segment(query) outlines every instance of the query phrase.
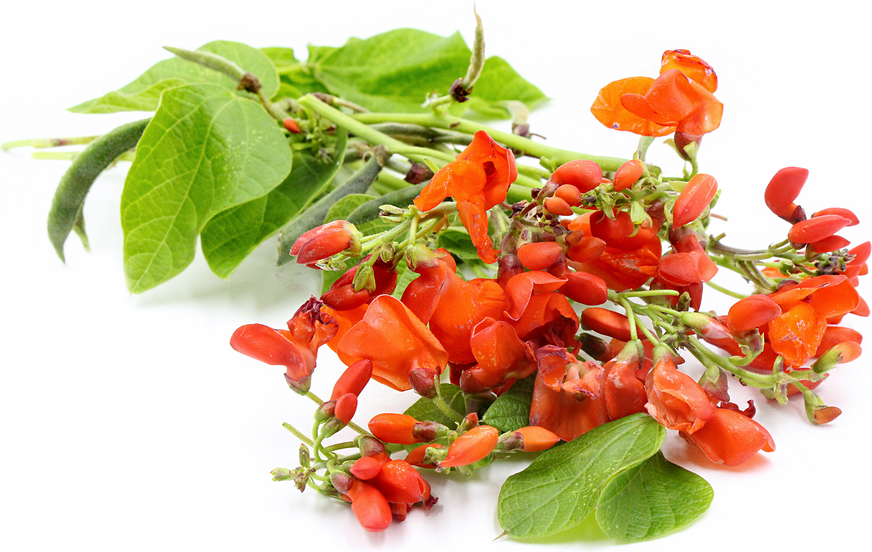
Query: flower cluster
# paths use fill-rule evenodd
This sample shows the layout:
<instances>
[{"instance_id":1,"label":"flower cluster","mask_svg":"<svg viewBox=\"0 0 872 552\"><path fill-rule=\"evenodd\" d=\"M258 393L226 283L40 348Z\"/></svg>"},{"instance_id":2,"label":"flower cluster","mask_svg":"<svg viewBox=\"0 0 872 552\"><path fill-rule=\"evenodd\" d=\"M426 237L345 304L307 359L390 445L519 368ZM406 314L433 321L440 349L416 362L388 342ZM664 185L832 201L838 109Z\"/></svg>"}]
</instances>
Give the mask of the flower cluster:
<instances>
[{"instance_id":1,"label":"flower cluster","mask_svg":"<svg viewBox=\"0 0 872 552\"><path fill-rule=\"evenodd\" d=\"M696 446L712 461L733 467L775 447L774 437L756 420L753 400L743 409L729 399L729 378L760 390L764 397L784 404L792 394L801 394L812 423L828 423L841 413L813 391L835 366L859 357L861 335L839 323L848 314L867 316L870 309L855 290L872 250L869 241L854 248L836 232L859 221L847 208L827 208L809 216L795 203L808 172L791 166L777 173L763 194L767 207L791 224L784 241L759 250L735 249L706 231L720 188L714 176L699 172L694 155L703 135L719 127L723 106L714 96L718 80L708 63L682 49L663 54L660 76L627 78L604 87L591 110L607 126L650 137L674 133L674 145L693 168L681 178L667 178L640 153L607 171L595 158L569 160L543 175L524 201L507 204L507 193L520 175L513 151L498 144L484 131L475 132L465 149L436 171L408 208L382 207L391 229L365 235L347 221L333 221L303 233L290 251L301 265L332 269L350 260L354 263L319 297L308 300L281 331L257 324L242 326L231 338L233 348L268 364L285 366L288 385L319 403L311 440L290 427L305 443L300 469L275 471L274 476L349 502L365 530L380 531L406 516L415 504L429 509L436 501L419 470L470 472L518 451L541 451L574 440L596 428L633 415L649 415ZM370 419L367 430L352 423L359 395L370 378L398 391L412 390L440 414L423 420L410 414L384 413ZM703 290L722 269L739 273L754 287L750 295L723 290L740 298L725 315L702 310ZM347 367L327 402L308 392L318 348L326 343ZM488 408L510 392L528 405L525 423L503 428L489 421ZM476 253L461 255L439 237L442 230L464 228ZM361 434L354 442L325 446L324 441L346 425ZM704 374L697 380L681 370L683 352L703 366ZM358 451L342 457L336 453L345 447Z\"/></svg>"}]
</instances>

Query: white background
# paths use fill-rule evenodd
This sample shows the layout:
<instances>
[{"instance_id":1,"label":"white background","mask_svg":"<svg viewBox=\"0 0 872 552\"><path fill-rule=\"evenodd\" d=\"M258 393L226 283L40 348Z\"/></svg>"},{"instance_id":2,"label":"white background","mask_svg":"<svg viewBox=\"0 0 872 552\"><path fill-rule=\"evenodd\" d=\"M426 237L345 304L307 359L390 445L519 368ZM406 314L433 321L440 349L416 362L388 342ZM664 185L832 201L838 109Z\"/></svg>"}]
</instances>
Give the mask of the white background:
<instances>
[{"instance_id":1,"label":"white background","mask_svg":"<svg viewBox=\"0 0 872 552\"><path fill-rule=\"evenodd\" d=\"M295 467L298 442L280 426L286 420L308 430L312 406L286 389L280 368L266 366L230 351L228 337L241 324L259 322L279 327L317 287L316 276L296 267L274 269L273 242L265 244L226 282L211 275L201 257L181 276L143 295L130 295L124 285L118 204L126 169L121 165L97 180L84 209L93 251L86 254L74 236L68 240L66 265L56 258L45 233L46 212L66 162L30 160L26 150L0 154L0 234L2 241L0 361L0 548L7 550L290 550L305 546L424 549L439 545L524 550L534 545L497 538L496 497L502 480L526 464L511 461L477 473L472 480L430 477L440 503L428 514L415 510L406 521L377 536L362 532L346 506L271 480L268 472L276 466ZM476 5L485 25L488 55L501 55L553 100L533 115L531 129L561 148L625 157L635 149L635 136L604 129L587 111L599 88L612 80L635 75L656 76L664 49L687 48L712 63L721 80L717 96L725 105L722 128L705 138L700 158L703 171L716 176L724 195L716 211L729 215L728 244L760 248L783 238L788 226L764 210L761 193L772 174L785 165L807 166L812 174L800 200L810 212L830 206L853 207L864 223L870 221L868 133L870 129L867 19L855 2L732 2L729 8L714 2L516 2L479 0ZM446 35L458 30L470 41L474 24L471 1L411 2L190 2L153 0L149 2L42 2L5 7L3 12L0 140L99 133L142 115L73 115L64 109L124 85L165 55L163 44L192 49L214 39L238 40L256 46L291 46L304 58L306 44L339 45L349 36L366 37L398 27L415 27ZM711 509L693 526L661 540L631 546L636 550L687 549L692 546L739 550L751 544L823 546L839 551L866 534L872 483L869 473L869 369L865 358L840 368L820 390L826 402L841 407L845 414L828 427L814 427L805 421L801 402L778 408L758 399L759 419L773 434L778 450L732 470L709 464L671 432L665 454L709 479L716 493ZM390 393L374 384L364 392L359 424L378 411L404 409L415 397ZM315 375L314 391L326 396L339 367L327 354ZM654 145L650 157L673 172L680 168L664 145ZM595 531L582 530L585 547L604 550L615 544ZM856 244L870 237L867 225L843 233ZM557 540L552 549L577 549L576 534ZM711 309L728 305L709 289L705 300ZM869 321L849 316L849 325L868 332ZM741 281L721 280L740 289Z\"/></svg>"}]
</instances>

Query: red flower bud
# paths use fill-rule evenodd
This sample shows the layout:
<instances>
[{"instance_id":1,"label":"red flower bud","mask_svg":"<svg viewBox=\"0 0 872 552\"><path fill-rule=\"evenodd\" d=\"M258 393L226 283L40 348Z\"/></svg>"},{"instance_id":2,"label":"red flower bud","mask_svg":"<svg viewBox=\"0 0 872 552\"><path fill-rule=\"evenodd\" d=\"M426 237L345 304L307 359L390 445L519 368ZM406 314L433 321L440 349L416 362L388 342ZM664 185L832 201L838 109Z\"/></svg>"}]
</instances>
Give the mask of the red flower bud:
<instances>
[{"instance_id":1,"label":"red flower bud","mask_svg":"<svg viewBox=\"0 0 872 552\"><path fill-rule=\"evenodd\" d=\"M339 378L334 385L330 399L336 399L348 393L358 396L369 381L372 374L373 365L369 359L362 359L351 364L343 373Z\"/></svg>"},{"instance_id":2,"label":"red flower bud","mask_svg":"<svg viewBox=\"0 0 872 552\"><path fill-rule=\"evenodd\" d=\"M418 422L414 417L403 414L383 413L372 418L368 425L370 432L376 437L384 442L400 444L412 444L422 442L413 433L415 426Z\"/></svg>"},{"instance_id":3,"label":"red flower bud","mask_svg":"<svg viewBox=\"0 0 872 552\"><path fill-rule=\"evenodd\" d=\"M614 182L614 191L621 191L630 187L644 174L644 166L641 161L634 159L623 163L615 173Z\"/></svg>"},{"instance_id":4,"label":"red flower bud","mask_svg":"<svg viewBox=\"0 0 872 552\"><path fill-rule=\"evenodd\" d=\"M499 439L499 432L496 428L485 425L478 425L460 436L449 446L445 460L440 463L440 467L457 467L472 464L488 456L495 448Z\"/></svg>"},{"instance_id":5,"label":"red flower bud","mask_svg":"<svg viewBox=\"0 0 872 552\"><path fill-rule=\"evenodd\" d=\"M579 206L581 199L581 195L579 189L571 185L566 184L564 185L560 185L554 194L556 198L559 198L566 202L567 206ZM567 215L572 215L573 213L571 210ZM556 213L560 215L565 213Z\"/></svg>"},{"instance_id":6,"label":"red flower bud","mask_svg":"<svg viewBox=\"0 0 872 552\"><path fill-rule=\"evenodd\" d=\"M359 480L355 480L346 494L352 504L352 510L362 527L366 530L372 532L384 531L391 524L392 516L390 505L381 492L374 486Z\"/></svg>"},{"instance_id":7,"label":"red flower bud","mask_svg":"<svg viewBox=\"0 0 872 552\"><path fill-rule=\"evenodd\" d=\"M291 118L286 118L282 121L285 129L291 133L298 134L303 133L297 121Z\"/></svg>"},{"instance_id":8,"label":"red flower bud","mask_svg":"<svg viewBox=\"0 0 872 552\"><path fill-rule=\"evenodd\" d=\"M377 476L385 464L390 460L386 453L373 456L365 456L355 461L349 470L352 475L361 480L370 480Z\"/></svg>"},{"instance_id":9,"label":"red flower bud","mask_svg":"<svg viewBox=\"0 0 872 552\"><path fill-rule=\"evenodd\" d=\"M836 215L823 215L814 218L798 222L794 224L788 234L790 241L797 244L807 244L821 241L832 236L837 232L851 223L849 219Z\"/></svg>"},{"instance_id":10,"label":"red flower bud","mask_svg":"<svg viewBox=\"0 0 872 552\"><path fill-rule=\"evenodd\" d=\"M769 296L757 294L741 299L730 308L727 319L730 331L736 334L759 327L769 322L781 314L781 309L777 303Z\"/></svg>"},{"instance_id":11,"label":"red flower bud","mask_svg":"<svg viewBox=\"0 0 872 552\"><path fill-rule=\"evenodd\" d=\"M348 250L350 255L354 256L360 249L360 234L354 225L342 220L337 220L320 226L306 232L297 239L290 250L290 254L297 257L297 263L312 266L317 262L344 251Z\"/></svg>"},{"instance_id":12,"label":"red flower bud","mask_svg":"<svg viewBox=\"0 0 872 552\"><path fill-rule=\"evenodd\" d=\"M574 160L563 164L555 170L551 177L551 181L559 185L567 184L577 187L581 193L585 193L597 187L602 182L602 169L596 162L589 160Z\"/></svg>"},{"instance_id":13,"label":"red flower bud","mask_svg":"<svg viewBox=\"0 0 872 552\"><path fill-rule=\"evenodd\" d=\"M582 310L581 321L585 327L604 335L626 342L631 340L630 326L628 318L623 314L603 308L597 307L590 307Z\"/></svg>"},{"instance_id":14,"label":"red flower bud","mask_svg":"<svg viewBox=\"0 0 872 552\"><path fill-rule=\"evenodd\" d=\"M698 218L709 205L714 198L718 188L716 180L712 176L705 174L697 174L688 182L676 200L673 209L673 227L679 227L690 223Z\"/></svg>"},{"instance_id":15,"label":"red flower bud","mask_svg":"<svg viewBox=\"0 0 872 552\"><path fill-rule=\"evenodd\" d=\"M334 410L334 416L341 421L344 425L350 422L356 410L358 402L357 394L347 393L337 398Z\"/></svg>"},{"instance_id":16,"label":"red flower bud","mask_svg":"<svg viewBox=\"0 0 872 552\"><path fill-rule=\"evenodd\" d=\"M856 214L848 209L835 207L837 208L828 208L815 212L812 216L812 218L827 215L837 215L850 220L850 224L847 226L854 226L860 223Z\"/></svg>"},{"instance_id":17,"label":"red flower bud","mask_svg":"<svg viewBox=\"0 0 872 552\"><path fill-rule=\"evenodd\" d=\"M527 452L536 452L548 449L560 441L560 437L551 431L538 426L526 426L515 431L521 438L521 443L520 450Z\"/></svg>"},{"instance_id":18,"label":"red flower bud","mask_svg":"<svg viewBox=\"0 0 872 552\"><path fill-rule=\"evenodd\" d=\"M562 216L570 216L574 214L569 203L561 197L554 196L546 199L543 203L544 209L551 213Z\"/></svg>"},{"instance_id":19,"label":"red flower bud","mask_svg":"<svg viewBox=\"0 0 872 552\"><path fill-rule=\"evenodd\" d=\"M797 217L797 209L802 210L794 202L806 182L809 173L807 169L795 167L787 167L778 171L772 178L765 191L764 197L767 207L775 214L788 222L795 223L805 218L803 214L801 219Z\"/></svg>"},{"instance_id":20,"label":"red flower bud","mask_svg":"<svg viewBox=\"0 0 872 552\"><path fill-rule=\"evenodd\" d=\"M518 249L517 256L521 263L529 270L543 270L556 262L562 253L562 249L561 245L555 242L536 242L525 244Z\"/></svg>"}]
</instances>

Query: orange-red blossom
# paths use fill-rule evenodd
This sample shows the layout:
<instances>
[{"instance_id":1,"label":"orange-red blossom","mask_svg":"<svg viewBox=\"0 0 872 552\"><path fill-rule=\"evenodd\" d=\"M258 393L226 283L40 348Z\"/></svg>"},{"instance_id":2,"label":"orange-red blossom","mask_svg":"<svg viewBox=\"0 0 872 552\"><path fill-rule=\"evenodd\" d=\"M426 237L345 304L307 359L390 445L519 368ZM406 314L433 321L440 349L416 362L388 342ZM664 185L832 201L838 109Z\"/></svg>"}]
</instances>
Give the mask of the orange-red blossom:
<instances>
[{"instance_id":1,"label":"orange-red blossom","mask_svg":"<svg viewBox=\"0 0 872 552\"><path fill-rule=\"evenodd\" d=\"M631 77L612 82L602 89L591 108L592 113L604 126L645 136L664 136L675 132L677 137L696 141L704 134L717 129L720 123L724 105L713 96L717 88L717 77L710 65L687 50L670 50L662 55L660 75L655 79L648 77Z\"/></svg>"},{"instance_id":2,"label":"orange-red blossom","mask_svg":"<svg viewBox=\"0 0 872 552\"><path fill-rule=\"evenodd\" d=\"M486 211L504 201L509 187L517 177L517 170L513 153L495 143L491 137L483 131L477 131L469 146L457 156L455 160L436 173L414 201L415 206L422 211L428 211L439 205L445 198L452 196L457 203L457 207L460 218L468 232L481 260L487 263L496 263L498 251L494 247L491 239L488 234L488 223Z\"/></svg>"}]
</instances>

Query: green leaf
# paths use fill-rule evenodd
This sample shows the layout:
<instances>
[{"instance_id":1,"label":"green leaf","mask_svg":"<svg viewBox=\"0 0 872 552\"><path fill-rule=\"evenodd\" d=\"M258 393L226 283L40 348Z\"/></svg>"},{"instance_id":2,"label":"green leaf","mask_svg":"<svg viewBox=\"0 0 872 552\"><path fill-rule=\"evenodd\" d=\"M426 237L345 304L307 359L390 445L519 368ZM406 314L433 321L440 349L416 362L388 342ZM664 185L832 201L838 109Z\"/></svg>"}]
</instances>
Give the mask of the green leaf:
<instances>
[{"instance_id":1,"label":"green leaf","mask_svg":"<svg viewBox=\"0 0 872 552\"><path fill-rule=\"evenodd\" d=\"M509 535L520 538L532 538L548 536L570 529L580 524L595 508L603 487L612 477L653 455L660 449L666 432L665 428L652 418L644 414L636 414L600 426L564 445L542 453L525 470L508 478L501 489L498 501L498 520Z\"/></svg>"},{"instance_id":2,"label":"green leaf","mask_svg":"<svg viewBox=\"0 0 872 552\"><path fill-rule=\"evenodd\" d=\"M349 214L361 205L375 198L376 197L368 194L349 194L341 199L329 209L325 218L324 223L347 218Z\"/></svg>"},{"instance_id":3,"label":"green leaf","mask_svg":"<svg viewBox=\"0 0 872 552\"><path fill-rule=\"evenodd\" d=\"M523 102L528 108L532 108L547 100L545 94L518 74L504 59L495 56L487 59L481 75L474 85L469 101L461 105L477 112L480 116L488 118L505 118L509 115L507 109L500 104L504 101L514 100Z\"/></svg>"},{"instance_id":4,"label":"green leaf","mask_svg":"<svg viewBox=\"0 0 872 552\"><path fill-rule=\"evenodd\" d=\"M662 453L658 453L645 461L615 476L603 489L596 512L596 519L603 532L613 538L624 541L637 541L656 538L689 524L707 510L713 498L712 488L703 478L666 460Z\"/></svg>"},{"instance_id":5,"label":"green leaf","mask_svg":"<svg viewBox=\"0 0 872 552\"><path fill-rule=\"evenodd\" d=\"M535 374L526 378L516 381L509 390L502 394L489 406L481 422L495 427L502 433L516 430L529 425L529 416L535 379Z\"/></svg>"},{"instance_id":6,"label":"green leaf","mask_svg":"<svg viewBox=\"0 0 872 552\"><path fill-rule=\"evenodd\" d=\"M470 60L471 52L459 33L444 37L413 29L398 29L363 40L351 39L342 48L310 50L310 58L307 63L316 79L325 85L330 92L375 111L396 112L422 112L421 105L432 91L444 96L454 81L465 74ZM475 101L457 106L453 110L462 112L469 108L475 109L485 116L506 118L509 113L498 105L503 100L520 100L531 106L546 98L541 91L518 75L506 62L498 58L491 58L486 61L482 74L473 89Z\"/></svg>"},{"instance_id":7,"label":"green leaf","mask_svg":"<svg viewBox=\"0 0 872 552\"><path fill-rule=\"evenodd\" d=\"M467 230L462 227L448 227L439 233L437 239L438 246L447 250L463 261L474 261L479 259L477 251L473 243Z\"/></svg>"},{"instance_id":8,"label":"green leaf","mask_svg":"<svg viewBox=\"0 0 872 552\"><path fill-rule=\"evenodd\" d=\"M409 415L420 421L433 421L451 428L455 427L455 423L438 408L432 400L422 397L410 406L404 413ZM440 387L443 399L456 411L461 414L466 413L466 408L464 396L459 387L448 383L442 383Z\"/></svg>"},{"instance_id":9,"label":"green leaf","mask_svg":"<svg viewBox=\"0 0 872 552\"><path fill-rule=\"evenodd\" d=\"M122 111L153 111L157 109L161 94L166 90L185 84L216 84L241 95L252 96L245 92L237 92L236 88L239 83L218 72L189 61L175 57L158 62L139 77L118 90L69 108L69 111L77 113L110 113ZM213 41L197 49L219 55L235 63L258 78L266 97L272 97L279 89L279 78L273 63L264 52L241 43L226 41Z\"/></svg>"},{"instance_id":10,"label":"green leaf","mask_svg":"<svg viewBox=\"0 0 872 552\"><path fill-rule=\"evenodd\" d=\"M277 68L299 65L300 61L296 59L293 49L285 47L268 47L260 49L273 63Z\"/></svg>"},{"instance_id":11,"label":"green leaf","mask_svg":"<svg viewBox=\"0 0 872 552\"><path fill-rule=\"evenodd\" d=\"M139 142L135 159L129 171L121 199L121 215L124 238L125 271L129 289L135 293L145 291L177 275L194 259L197 238L206 223L215 214L268 193L285 179L291 167L291 151L282 132L261 106L222 87L210 84L196 84L177 87L165 92L158 109Z\"/></svg>"},{"instance_id":12,"label":"green leaf","mask_svg":"<svg viewBox=\"0 0 872 552\"><path fill-rule=\"evenodd\" d=\"M340 132L329 149L334 153L328 158L313 155L311 149L293 152L292 171L281 184L266 195L221 212L211 219L203 229L201 236L201 247L211 270L220 277L227 278L259 244L277 232L320 195L324 192L342 163L347 137L346 133Z\"/></svg>"}]
</instances>

